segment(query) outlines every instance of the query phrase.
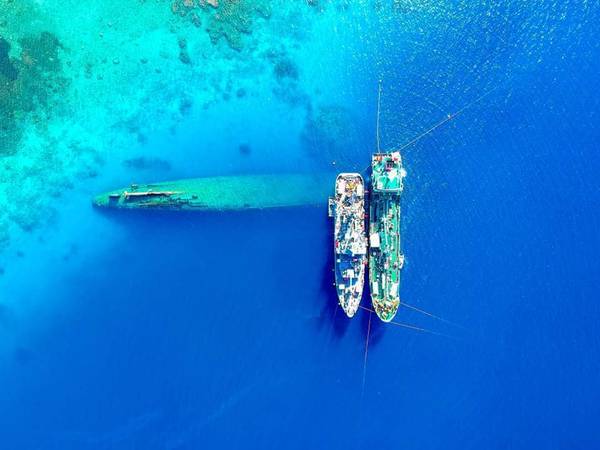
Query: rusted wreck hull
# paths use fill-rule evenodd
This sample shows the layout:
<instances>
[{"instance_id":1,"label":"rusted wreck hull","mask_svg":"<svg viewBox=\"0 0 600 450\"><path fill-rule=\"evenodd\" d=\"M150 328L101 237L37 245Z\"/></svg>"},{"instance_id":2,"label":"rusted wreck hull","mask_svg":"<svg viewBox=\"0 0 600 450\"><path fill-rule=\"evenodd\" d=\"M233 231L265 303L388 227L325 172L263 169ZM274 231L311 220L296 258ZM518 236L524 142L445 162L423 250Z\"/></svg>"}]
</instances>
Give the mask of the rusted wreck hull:
<instances>
[{"instance_id":1,"label":"rusted wreck hull","mask_svg":"<svg viewBox=\"0 0 600 450\"><path fill-rule=\"evenodd\" d=\"M128 187L105 193L94 198L93 203L96 207L122 209L212 210L232 210L255 209L315 205L326 205L331 180L335 179L335 174L278 174L230 176L198 178L148 184L134 184Z\"/></svg>"}]
</instances>

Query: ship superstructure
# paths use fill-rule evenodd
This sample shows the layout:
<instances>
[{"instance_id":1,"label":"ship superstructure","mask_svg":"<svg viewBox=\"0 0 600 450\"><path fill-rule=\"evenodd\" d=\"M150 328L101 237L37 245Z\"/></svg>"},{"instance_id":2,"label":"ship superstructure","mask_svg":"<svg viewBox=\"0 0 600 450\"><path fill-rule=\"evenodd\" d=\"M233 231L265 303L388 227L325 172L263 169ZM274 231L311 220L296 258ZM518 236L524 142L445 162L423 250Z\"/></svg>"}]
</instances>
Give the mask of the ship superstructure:
<instances>
[{"instance_id":1,"label":"ship superstructure","mask_svg":"<svg viewBox=\"0 0 600 450\"><path fill-rule=\"evenodd\" d=\"M361 175L357 173L342 173L337 176L335 186L335 196L329 199L329 214L334 217L334 238L335 280L338 300L342 308L348 317L353 317L359 306L363 291L367 259L367 242L365 222L365 196L364 181Z\"/></svg>"},{"instance_id":2,"label":"ship superstructure","mask_svg":"<svg viewBox=\"0 0 600 450\"><path fill-rule=\"evenodd\" d=\"M400 228L400 218L401 214L400 201L403 185L403 179L406 173L402 166L402 160L399 152L377 153L372 156L372 183L369 212L369 270L370 288L373 307L379 318L385 322L390 322L394 317L400 304L399 290L400 286L400 271L403 267L404 257L401 251Z\"/></svg>"}]
</instances>

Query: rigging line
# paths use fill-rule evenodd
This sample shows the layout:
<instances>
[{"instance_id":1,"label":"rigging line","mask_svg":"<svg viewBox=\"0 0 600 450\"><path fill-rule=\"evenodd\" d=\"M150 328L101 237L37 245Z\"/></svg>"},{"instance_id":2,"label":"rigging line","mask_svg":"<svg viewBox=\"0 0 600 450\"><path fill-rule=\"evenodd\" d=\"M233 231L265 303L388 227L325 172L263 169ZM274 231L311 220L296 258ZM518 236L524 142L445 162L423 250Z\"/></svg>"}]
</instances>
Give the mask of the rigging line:
<instances>
[{"instance_id":1,"label":"rigging line","mask_svg":"<svg viewBox=\"0 0 600 450\"><path fill-rule=\"evenodd\" d=\"M387 323L401 327L425 333L434 335L441 336L453 339L458 339L457 337L437 332L424 328L404 323L400 322L391 321ZM374 311L368 308L359 305L359 308L373 313Z\"/></svg>"},{"instance_id":2,"label":"rigging line","mask_svg":"<svg viewBox=\"0 0 600 450\"><path fill-rule=\"evenodd\" d=\"M377 151L379 154L380 150L380 108L381 100L382 82L383 81L379 80L378 93L377 111L376 128Z\"/></svg>"},{"instance_id":3,"label":"rigging line","mask_svg":"<svg viewBox=\"0 0 600 450\"><path fill-rule=\"evenodd\" d=\"M402 145L399 149L395 150L400 152L410 146L414 144L437 129L451 120L452 120L483 99L499 88L499 86L495 86L453 113L448 114L445 118L435 124L408 142ZM380 86L378 100L378 123L379 121L379 102L381 94L381 84ZM364 167L363 172L367 173L371 165ZM379 146L379 137L378 138L378 152L380 151ZM379 136L379 129L378 125L377 136Z\"/></svg>"},{"instance_id":4,"label":"rigging line","mask_svg":"<svg viewBox=\"0 0 600 450\"><path fill-rule=\"evenodd\" d=\"M414 144L424 137L428 135L437 129L451 120L455 118L474 105L482 100L497 89L499 88L496 86L487 91L483 94L453 113L448 114L445 118L438 122L428 129L410 141L400 147L397 151L401 151Z\"/></svg>"},{"instance_id":5,"label":"rigging line","mask_svg":"<svg viewBox=\"0 0 600 450\"><path fill-rule=\"evenodd\" d=\"M402 301L399 305L420 313L440 321L454 326L462 329L466 328L461 325L453 322L431 313L406 303L406 302Z\"/></svg>"},{"instance_id":6,"label":"rigging line","mask_svg":"<svg viewBox=\"0 0 600 450\"><path fill-rule=\"evenodd\" d=\"M371 325L371 321L372 315L370 311L369 316L368 327L367 332L365 350L364 355L363 376L362 380L361 399L364 394L365 385L366 379L367 361L368 353L368 348L370 335Z\"/></svg>"}]
</instances>

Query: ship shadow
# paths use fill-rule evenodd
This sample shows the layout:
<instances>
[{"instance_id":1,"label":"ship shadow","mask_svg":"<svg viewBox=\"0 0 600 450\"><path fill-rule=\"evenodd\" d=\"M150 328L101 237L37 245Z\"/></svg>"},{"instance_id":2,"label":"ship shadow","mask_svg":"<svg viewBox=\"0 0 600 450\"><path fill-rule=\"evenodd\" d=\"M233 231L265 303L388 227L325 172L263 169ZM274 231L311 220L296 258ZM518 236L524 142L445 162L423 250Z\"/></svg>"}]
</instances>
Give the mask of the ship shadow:
<instances>
[{"instance_id":1,"label":"ship shadow","mask_svg":"<svg viewBox=\"0 0 600 450\"><path fill-rule=\"evenodd\" d=\"M325 260L325 265L323 269L323 276L321 285L323 293L324 301L320 313L321 325L328 320L331 324L335 338L340 339L344 337L352 320L356 320L360 321L360 327L364 340L369 336L369 346L376 346L384 336L386 331L386 324L379 319L376 313L360 308L357 313L353 318L348 318L339 305L335 288L335 279L333 270L334 264L334 258L333 251L330 251ZM360 304L365 308L372 308L368 291L368 274L365 280L365 286ZM330 243L329 249L333 249L333 237ZM369 315L371 322L369 331Z\"/></svg>"},{"instance_id":2,"label":"ship shadow","mask_svg":"<svg viewBox=\"0 0 600 450\"><path fill-rule=\"evenodd\" d=\"M319 317L321 318L320 322L321 326L327 321L331 323L334 335L337 339L341 339L346 333L351 320L345 314L339 305L335 286L334 265L333 242L333 236L328 232L327 245L327 251L325 259L325 263L322 271L321 292L322 290L324 300Z\"/></svg>"},{"instance_id":3,"label":"ship shadow","mask_svg":"<svg viewBox=\"0 0 600 450\"><path fill-rule=\"evenodd\" d=\"M232 223L232 219L243 219L249 221L255 220L261 223L271 219L276 212L272 211L265 215L265 210L235 211L184 211L132 209L116 210L101 208L95 208L97 213L109 218L117 223L128 231L128 239L133 240L146 238L153 234L148 229L155 229L158 236L166 230L170 232L187 232L194 231L201 223L203 231L214 230ZM318 260L324 262L321 270L320 291L315 308L320 308L315 327L319 330L331 330L335 340L340 340L346 335L352 321L359 321L361 330L365 338L368 330L368 322L369 312L363 309L359 310L353 318L348 318L339 305L335 285L334 266L333 237L331 220L326 215L322 215L324 223L318 229L325 230L326 236L324 248L318 250L323 252ZM370 340L370 345L376 344L382 337L384 328L374 313L372 313ZM371 308L368 292L368 281L365 279L365 287L361 301L361 305ZM143 227L143 236L137 236L137 227ZM290 208L283 212L287 215L297 208Z\"/></svg>"},{"instance_id":4,"label":"ship shadow","mask_svg":"<svg viewBox=\"0 0 600 450\"><path fill-rule=\"evenodd\" d=\"M330 322L336 339L340 339L344 337L352 320L359 320L362 334L365 340L369 334L369 346L373 346L378 344L384 336L386 327L384 323L377 317L376 313L360 308L353 318L348 318L343 311L338 302L337 293L335 287L334 262L334 254L333 250L334 242L331 219L325 217L326 223L324 227L327 231L327 237L325 249L325 255L323 259L325 262L322 272L322 277L321 288L324 299L320 314L320 329L326 320ZM372 309L369 292L369 288L368 269L365 278L365 285L360 305L366 308ZM371 315L371 323L369 331L369 315Z\"/></svg>"}]
</instances>

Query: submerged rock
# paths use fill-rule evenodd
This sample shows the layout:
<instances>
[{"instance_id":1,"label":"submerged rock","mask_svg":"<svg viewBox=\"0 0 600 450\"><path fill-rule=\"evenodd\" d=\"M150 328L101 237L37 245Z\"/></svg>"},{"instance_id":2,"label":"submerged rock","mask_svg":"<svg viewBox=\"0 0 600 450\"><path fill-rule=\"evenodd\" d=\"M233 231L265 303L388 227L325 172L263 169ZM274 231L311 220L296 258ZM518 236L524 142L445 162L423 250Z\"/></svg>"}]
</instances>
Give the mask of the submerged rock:
<instances>
[{"instance_id":1,"label":"submerged rock","mask_svg":"<svg viewBox=\"0 0 600 450\"><path fill-rule=\"evenodd\" d=\"M189 54L186 52L188 51L181 50L179 56L179 60L184 64L191 64L191 60Z\"/></svg>"},{"instance_id":2,"label":"submerged rock","mask_svg":"<svg viewBox=\"0 0 600 450\"><path fill-rule=\"evenodd\" d=\"M308 109L306 121L300 137L302 146L311 157L319 162L330 164L334 162L357 160L356 151L360 152L359 136L354 125L356 121L349 110L341 106L335 105L320 106L315 112L312 108Z\"/></svg>"},{"instance_id":3,"label":"submerged rock","mask_svg":"<svg viewBox=\"0 0 600 450\"><path fill-rule=\"evenodd\" d=\"M244 144L240 144L238 148L240 154L245 156L249 156L252 152L250 145L243 143Z\"/></svg>"},{"instance_id":4,"label":"submerged rock","mask_svg":"<svg viewBox=\"0 0 600 450\"><path fill-rule=\"evenodd\" d=\"M71 243L67 250L64 252L62 257L63 261L68 261L72 258L78 255L79 251L79 247L75 243Z\"/></svg>"},{"instance_id":5,"label":"submerged rock","mask_svg":"<svg viewBox=\"0 0 600 450\"><path fill-rule=\"evenodd\" d=\"M163 159L155 158L147 158L142 156L130 159L124 160L122 165L128 168L138 170L158 170L167 171L171 170L171 164L167 161Z\"/></svg>"},{"instance_id":6,"label":"submerged rock","mask_svg":"<svg viewBox=\"0 0 600 450\"><path fill-rule=\"evenodd\" d=\"M265 53L265 58L272 64L273 76L275 83L273 90L275 96L292 107L303 107L309 110L311 101L309 96L301 87L299 81L300 75L300 71L296 62L289 56L285 50L278 50L272 49Z\"/></svg>"},{"instance_id":7,"label":"submerged rock","mask_svg":"<svg viewBox=\"0 0 600 450\"><path fill-rule=\"evenodd\" d=\"M193 101L190 97L184 96L179 100L179 111L182 116L187 116L185 115L189 114L192 109L193 105Z\"/></svg>"},{"instance_id":8,"label":"submerged rock","mask_svg":"<svg viewBox=\"0 0 600 450\"><path fill-rule=\"evenodd\" d=\"M273 70L276 80L281 81L286 79L297 80L299 77L299 73L297 65L289 58L286 56L280 58L275 62Z\"/></svg>"},{"instance_id":9,"label":"submerged rock","mask_svg":"<svg viewBox=\"0 0 600 450\"><path fill-rule=\"evenodd\" d=\"M10 60L9 56L9 52L11 47L9 43L4 39L0 36L0 76L5 78L8 81L13 81L17 79L18 72L16 68Z\"/></svg>"},{"instance_id":10,"label":"submerged rock","mask_svg":"<svg viewBox=\"0 0 600 450\"><path fill-rule=\"evenodd\" d=\"M8 222L7 218L0 214L0 253L9 245L10 239L10 235L8 229ZM4 274L4 269L3 267L1 273Z\"/></svg>"}]
</instances>

